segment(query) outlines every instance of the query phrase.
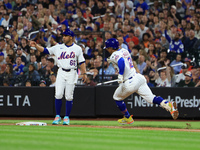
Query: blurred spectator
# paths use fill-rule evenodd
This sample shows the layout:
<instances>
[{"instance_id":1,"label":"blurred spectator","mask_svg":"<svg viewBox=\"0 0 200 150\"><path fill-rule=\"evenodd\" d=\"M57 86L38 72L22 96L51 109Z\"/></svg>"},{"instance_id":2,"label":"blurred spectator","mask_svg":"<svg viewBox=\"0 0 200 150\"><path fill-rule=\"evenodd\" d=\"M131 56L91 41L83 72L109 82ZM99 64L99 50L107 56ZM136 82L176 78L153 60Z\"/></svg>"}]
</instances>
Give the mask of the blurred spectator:
<instances>
[{"instance_id":1,"label":"blurred spectator","mask_svg":"<svg viewBox=\"0 0 200 150\"><path fill-rule=\"evenodd\" d=\"M0 25L0 39L3 39L4 35L5 37L4 26L3 25Z\"/></svg>"},{"instance_id":2,"label":"blurred spectator","mask_svg":"<svg viewBox=\"0 0 200 150\"><path fill-rule=\"evenodd\" d=\"M184 63L186 63L188 68L188 71L191 71L193 68L192 64L192 60L189 58L187 57L184 59ZM182 70L179 72L182 73Z\"/></svg>"},{"instance_id":3,"label":"blurred spectator","mask_svg":"<svg viewBox=\"0 0 200 150\"><path fill-rule=\"evenodd\" d=\"M93 75L93 79L95 79L98 74L100 69L102 65L102 60L101 62L100 58L96 58L96 59L90 62L91 66L89 71L87 71Z\"/></svg>"},{"instance_id":4,"label":"blurred spectator","mask_svg":"<svg viewBox=\"0 0 200 150\"><path fill-rule=\"evenodd\" d=\"M41 28L38 33L35 39L36 42L41 44L42 46L46 46L48 40L45 36L45 30L42 28Z\"/></svg>"},{"instance_id":5,"label":"blurred spectator","mask_svg":"<svg viewBox=\"0 0 200 150\"><path fill-rule=\"evenodd\" d=\"M148 75L144 75L144 76L146 79L147 85L150 87L155 87L154 84L149 81L149 76Z\"/></svg>"},{"instance_id":6,"label":"blurred spectator","mask_svg":"<svg viewBox=\"0 0 200 150\"><path fill-rule=\"evenodd\" d=\"M16 73L16 75L22 75L23 74L23 70L24 66L22 63L21 57L19 56L17 57L16 58L16 64L13 65L13 69Z\"/></svg>"},{"instance_id":7,"label":"blurred spectator","mask_svg":"<svg viewBox=\"0 0 200 150\"><path fill-rule=\"evenodd\" d=\"M143 71L146 65L145 59L144 55L139 55L138 62L137 66L141 74L143 74Z\"/></svg>"},{"instance_id":8,"label":"blurred spectator","mask_svg":"<svg viewBox=\"0 0 200 150\"><path fill-rule=\"evenodd\" d=\"M146 65L144 69L143 70L143 74L149 75L147 74L149 74L151 70L155 70L154 71L161 67L161 64L157 62L157 60L158 56L154 54L154 56L153 54L150 58L150 62L149 60L146 60Z\"/></svg>"},{"instance_id":9,"label":"blurred spectator","mask_svg":"<svg viewBox=\"0 0 200 150\"><path fill-rule=\"evenodd\" d=\"M24 73L26 76L26 80L24 81L29 80L31 81L31 85L36 86L38 86L40 80L40 76L37 70L35 70L35 67L33 63L30 63L29 66L28 71Z\"/></svg>"},{"instance_id":10,"label":"blurred spectator","mask_svg":"<svg viewBox=\"0 0 200 150\"><path fill-rule=\"evenodd\" d=\"M30 52L30 46L28 44L28 39L24 36L22 37L21 38L20 47L21 47L26 56L27 57Z\"/></svg>"},{"instance_id":11,"label":"blurred spectator","mask_svg":"<svg viewBox=\"0 0 200 150\"><path fill-rule=\"evenodd\" d=\"M53 72L57 74L58 68L55 64L55 60L52 58L48 58L47 61L47 66L49 66L51 70L51 72Z\"/></svg>"},{"instance_id":12,"label":"blurred spectator","mask_svg":"<svg viewBox=\"0 0 200 150\"><path fill-rule=\"evenodd\" d=\"M165 70L161 70L159 74L157 73L156 72L156 76L155 79L156 77L155 84L156 82L156 87L171 87L171 78L169 73L167 69Z\"/></svg>"},{"instance_id":13,"label":"blurred spectator","mask_svg":"<svg viewBox=\"0 0 200 150\"><path fill-rule=\"evenodd\" d=\"M26 88L27 87L31 87L32 85L31 86L31 81L29 80L28 79L25 83Z\"/></svg>"},{"instance_id":14,"label":"blurred spectator","mask_svg":"<svg viewBox=\"0 0 200 150\"><path fill-rule=\"evenodd\" d=\"M6 66L6 62L4 58L4 53L2 52L0 52L0 74L4 72Z\"/></svg>"},{"instance_id":15,"label":"blurred spectator","mask_svg":"<svg viewBox=\"0 0 200 150\"><path fill-rule=\"evenodd\" d=\"M181 22L181 17L179 13L178 14L177 9L175 5L172 5L170 11L170 17L172 18L176 25Z\"/></svg>"},{"instance_id":16,"label":"blurred spectator","mask_svg":"<svg viewBox=\"0 0 200 150\"><path fill-rule=\"evenodd\" d=\"M189 36L189 37L184 40L184 46L186 53L193 53L193 49L192 49L194 45L197 40L196 36L195 38L195 33L193 29L190 29Z\"/></svg>"},{"instance_id":17,"label":"blurred spectator","mask_svg":"<svg viewBox=\"0 0 200 150\"><path fill-rule=\"evenodd\" d=\"M128 50L128 46L124 43L124 41L123 37L118 37L117 39L119 43L119 47L120 49L123 48Z\"/></svg>"},{"instance_id":18,"label":"blurred spectator","mask_svg":"<svg viewBox=\"0 0 200 150\"><path fill-rule=\"evenodd\" d=\"M7 13L3 16L6 18L2 21L1 26L2 24L5 28L8 27L9 23L11 18L9 17L9 13Z\"/></svg>"},{"instance_id":19,"label":"blurred spectator","mask_svg":"<svg viewBox=\"0 0 200 150\"><path fill-rule=\"evenodd\" d=\"M128 43L131 41L135 42L134 43L134 45L138 45L139 43L139 39L138 38L134 36L134 31L132 29L129 31L128 38L126 40L127 44Z\"/></svg>"},{"instance_id":20,"label":"blurred spectator","mask_svg":"<svg viewBox=\"0 0 200 150\"><path fill-rule=\"evenodd\" d=\"M109 75L115 75L115 71L116 72L113 66L113 65L108 63L106 59L104 62L104 80L111 80L114 78L111 76L106 76ZM99 77L101 81L102 78L103 71L102 67L99 71Z\"/></svg>"},{"instance_id":21,"label":"blurred spectator","mask_svg":"<svg viewBox=\"0 0 200 150\"><path fill-rule=\"evenodd\" d=\"M177 75L176 82L176 86L181 80L185 80L185 74L188 70L188 66L185 62L181 67L182 69L182 73L180 73Z\"/></svg>"},{"instance_id":22,"label":"blurred spectator","mask_svg":"<svg viewBox=\"0 0 200 150\"><path fill-rule=\"evenodd\" d=\"M47 81L41 80L39 84L40 87L46 87L46 82Z\"/></svg>"},{"instance_id":23,"label":"blurred spectator","mask_svg":"<svg viewBox=\"0 0 200 150\"><path fill-rule=\"evenodd\" d=\"M181 0L177 0L176 2L176 6L177 10L176 9L177 12L181 17L182 18L186 17L185 16L185 10L182 6L182 1Z\"/></svg>"},{"instance_id":24,"label":"blurred spectator","mask_svg":"<svg viewBox=\"0 0 200 150\"><path fill-rule=\"evenodd\" d=\"M0 73L0 84L3 85L3 81L8 81L6 83L10 86L14 86L15 82L15 80L16 74L14 70L13 72L13 68L12 64L7 64L5 70L1 75Z\"/></svg>"},{"instance_id":25,"label":"blurred spectator","mask_svg":"<svg viewBox=\"0 0 200 150\"><path fill-rule=\"evenodd\" d=\"M50 77L50 80L51 82L49 86L51 87L55 87L56 81L56 74L52 73L49 77Z\"/></svg>"},{"instance_id":26,"label":"blurred spectator","mask_svg":"<svg viewBox=\"0 0 200 150\"><path fill-rule=\"evenodd\" d=\"M177 54L176 57L176 59L171 62L170 65L171 66L172 66L175 74L179 74L180 70L181 72L182 61L181 63L182 58L181 54ZM175 65L177 66L174 66Z\"/></svg>"},{"instance_id":27,"label":"blurred spectator","mask_svg":"<svg viewBox=\"0 0 200 150\"><path fill-rule=\"evenodd\" d=\"M18 57L22 57L21 58L23 65L27 64L26 56L25 55L22 50L23 49L19 47L17 48L16 57L20 56Z\"/></svg>"},{"instance_id":28,"label":"blurred spectator","mask_svg":"<svg viewBox=\"0 0 200 150\"><path fill-rule=\"evenodd\" d=\"M0 27L2 24L3 19L4 20L2 12L0 12Z\"/></svg>"},{"instance_id":29,"label":"blurred spectator","mask_svg":"<svg viewBox=\"0 0 200 150\"><path fill-rule=\"evenodd\" d=\"M160 53L160 57L158 57L158 62L163 66L164 66L164 62L167 58L167 52L164 48Z\"/></svg>"},{"instance_id":30,"label":"blurred spectator","mask_svg":"<svg viewBox=\"0 0 200 150\"><path fill-rule=\"evenodd\" d=\"M142 39L144 33L146 33L146 32L149 28L145 26L146 25L142 22L140 22L139 25L140 26L135 29L137 30L138 29L140 33L140 38L138 39Z\"/></svg>"},{"instance_id":31,"label":"blurred spectator","mask_svg":"<svg viewBox=\"0 0 200 150\"><path fill-rule=\"evenodd\" d=\"M87 77L86 81L85 86L95 86L96 84L97 83L93 81L93 76L91 75L87 75Z\"/></svg>"},{"instance_id":32,"label":"blurred spectator","mask_svg":"<svg viewBox=\"0 0 200 150\"><path fill-rule=\"evenodd\" d=\"M143 0L139 0L139 3L137 3L135 10L134 10L137 15L137 11L139 11L143 12L143 15L147 15L149 7L148 7L147 3Z\"/></svg>"},{"instance_id":33,"label":"blurred spectator","mask_svg":"<svg viewBox=\"0 0 200 150\"><path fill-rule=\"evenodd\" d=\"M165 30L165 36L169 43L170 43L170 47L169 48L170 52L175 53L183 53L184 51L184 46L181 40L180 39L180 34L178 33L176 33L174 39L171 39L167 33L167 30Z\"/></svg>"},{"instance_id":34,"label":"blurred spectator","mask_svg":"<svg viewBox=\"0 0 200 150\"><path fill-rule=\"evenodd\" d=\"M192 73L189 71L188 70L185 74L185 80L182 80L178 83L178 87L194 87L195 85L195 84L192 80Z\"/></svg>"},{"instance_id":35,"label":"blurred spectator","mask_svg":"<svg viewBox=\"0 0 200 150\"><path fill-rule=\"evenodd\" d=\"M24 73L27 74L25 73L29 71L29 65L32 64L34 65L34 69L38 70L36 69L38 69L36 58L36 55L35 54L31 54L30 58L30 62L26 64L26 65L23 69Z\"/></svg>"}]
</instances>

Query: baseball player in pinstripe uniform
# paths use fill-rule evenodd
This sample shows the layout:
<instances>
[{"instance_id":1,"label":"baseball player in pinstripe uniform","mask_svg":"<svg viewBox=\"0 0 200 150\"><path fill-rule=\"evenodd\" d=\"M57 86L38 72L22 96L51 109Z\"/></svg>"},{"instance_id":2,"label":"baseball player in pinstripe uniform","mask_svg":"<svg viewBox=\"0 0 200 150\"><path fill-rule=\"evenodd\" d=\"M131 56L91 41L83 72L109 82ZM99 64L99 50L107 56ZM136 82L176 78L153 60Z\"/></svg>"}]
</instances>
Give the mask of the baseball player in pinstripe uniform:
<instances>
[{"instance_id":1,"label":"baseball player in pinstripe uniform","mask_svg":"<svg viewBox=\"0 0 200 150\"><path fill-rule=\"evenodd\" d=\"M84 59L81 47L74 43L73 41L74 37L74 33L71 30L67 29L63 32L63 44L57 44L54 46L50 48L45 48L37 44L33 41L30 41L30 45L37 48L37 50L46 54L54 54L56 59L57 59L57 64L59 68L57 74L55 89L55 100L56 116L52 124L56 125L60 123L61 123L61 119L60 114L62 103L62 98L65 91L66 107L66 113L63 121L63 125L69 125L70 122L69 117L72 108L73 100L73 96L75 85L77 82L78 77L77 72L77 63L79 63L81 70L82 75L83 73L83 81L85 82L87 77L86 74L85 59Z\"/></svg>"},{"instance_id":2,"label":"baseball player in pinstripe uniform","mask_svg":"<svg viewBox=\"0 0 200 150\"><path fill-rule=\"evenodd\" d=\"M123 48L119 50L119 42L114 38L110 38L112 39L108 39L105 43L105 47L107 51L111 54L110 58L108 59L118 71L119 72L118 79L119 86L115 91L113 98L121 112L124 114L124 118L117 120L121 124L132 124L134 121L132 117L129 113L124 102L124 99L135 92L137 93L147 101L147 102L157 104L164 108L171 113L173 119L177 119L179 113L177 109L177 106L175 102L170 102L166 100L159 96L155 96L147 85L145 77L139 73L137 73L133 65L131 57L129 51Z\"/></svg>"}]
</instances>

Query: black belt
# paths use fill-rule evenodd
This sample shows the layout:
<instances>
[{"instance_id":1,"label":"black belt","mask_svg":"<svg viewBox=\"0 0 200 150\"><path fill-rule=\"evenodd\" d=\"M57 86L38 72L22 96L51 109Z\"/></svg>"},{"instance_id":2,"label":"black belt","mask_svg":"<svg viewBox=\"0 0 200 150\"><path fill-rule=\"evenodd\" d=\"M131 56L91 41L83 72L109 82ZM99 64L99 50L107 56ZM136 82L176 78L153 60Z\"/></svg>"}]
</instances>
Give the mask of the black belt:
<instances>
[{"instance_id":1,"label":"black belt","mask_svg":"<svg viewBox=\"0 0 200 150\"><path fill-rule=\"evenodd\" d=\"M131 77L127 79L129 79L129 80L133 78L134 77Z\"/></svg>"},{"instance_id":2,"label":"black belt","mask_svg":"<svg viewBox=\"0 0 200 150\"><path fill-rule=\"evenodd\" d=\"M75 69L66 69L62 68L63 71L70 72L72 70L77 70Z\"/></svg>"}]
</instances>

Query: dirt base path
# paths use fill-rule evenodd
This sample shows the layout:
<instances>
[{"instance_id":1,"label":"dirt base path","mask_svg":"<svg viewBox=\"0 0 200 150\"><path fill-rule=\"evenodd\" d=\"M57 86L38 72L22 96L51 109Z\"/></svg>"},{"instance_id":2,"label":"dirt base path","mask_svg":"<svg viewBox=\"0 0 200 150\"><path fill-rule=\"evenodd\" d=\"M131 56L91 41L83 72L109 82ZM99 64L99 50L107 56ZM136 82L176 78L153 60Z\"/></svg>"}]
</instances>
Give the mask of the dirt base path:
<instances>
[{"instance_id":1,"label":"dirt base path","mask_svg":"<svg viewBox=\"0 0 200 150\"><path fill-rule=\"evenodd\" d=\"M125 126L103 126L85 125L73 125L65 126L61 125L57 125L55 126L72 127L79 127L96 128L107 128L130 129L147 130L152 130L169 131L179 131L196 132L200 132L200 129L178 129L166 128L148 127L143 127ZM0 120L33 120L52 120L55 118L45 118L27 117L0 117ZM118 119L119 118L71 118L71 120L88 120L101 121L105 120L110 121L114 121ZM171 119L167 120L168 119L133 119L136 121L172 121ZM2 125L16 125L13 123L0 123L0 127ZM192 121L200 121L198 120L180 120L178 119L177 121L191 122ZM50 124L48 124L48 126L53 126Z\"/></svg>"},{"instance_id":2,"label":"dirt base path","mask_svg":"<svg viewBox=\"0 0 200 150\"><path fill-rule=\"evenodd\" d=\"M65 126L61 125L57 125L55 126L69 127L80 127L97 128L113 128L130 129L147 130L152 130L169 131L179 131L196 132L200 132L200 129L182 129L166 128L148 127L143 127L125 126L103 126L85 125L73 125ZM47 118L25 117L0 117L0 120L33 120L52 120L55 118ZM118 119L116 118L71 118L71 120L92 120L96 121L101 120L101 121L105 120L110 121L114 121ZM169 120L163 119L133 119L136 121L172 121L170 118ZM178 120L176 121L193 122L198 121L200 120ZM0 127L2 125L16 125L13 123L0 123ZM51 124L48 124L48 126L52 126ZM52 125L54 126L56 125Z\"/></svg>"}]
</instances>

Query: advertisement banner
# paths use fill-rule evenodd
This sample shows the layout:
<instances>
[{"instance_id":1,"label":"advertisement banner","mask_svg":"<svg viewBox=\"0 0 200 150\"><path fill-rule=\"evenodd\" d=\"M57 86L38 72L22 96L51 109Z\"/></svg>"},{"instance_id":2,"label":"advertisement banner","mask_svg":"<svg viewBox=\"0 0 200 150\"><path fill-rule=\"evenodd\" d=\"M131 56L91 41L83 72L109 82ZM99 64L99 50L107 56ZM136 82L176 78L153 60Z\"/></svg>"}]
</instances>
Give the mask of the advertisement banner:
<instances>
[{"instance_id":1,"label":"advertisement banner","mask_svg":"<svg viewBox=\"0 0 200 150\"><path fill-rule=\"evenodd\" d=\"M55 90L54 88L46 87L0 87L0 116L46 116L53 117L56 115L55 110L55 99L54 94ZM95 87L77 87L75 88L73 104L71 115L71 117L121 117L122 115L113 99L113 95L115 90L118 86L99 86ZM151 88L152 92L157 96L160 96L169 101L174 101L178 104L179 114L179 118L194 119L200 119L200 88ZM172 118L169 112L157 105L151 104L146 102L142 97L135 93L124 100L129 112L137 118ZM65 100L63 97L63 103L61 113L63 117L65 114Z\"/></svg>"},{"instance_id":2,"label":"advertisement banner","mask_svg":"<svg viewBox=\"0 0 200 150\"><path fill-rule=\"evenodd\" d=\"M200 95L199 88L152 88L151 90L156 96L160 96L169 101L174 101L178 104L179 114L179 118L200 118ZM142 97L135 93L134 93L124 100L126 104L128 110L130 114L134 115L134 117L145 118L171 118L171 116L169 112L157 105L151 104L147 102ZM116 105L112 97L117 86L98 86L100 87L96 87L96 115L99 116L117 116L122 115L116 106Z\"/></svg>"},{"instance_id":3,"label":"advertisement banner","mask_svg":"<svg viewBox=\"0 0 200 150\"><path fill-rule=\"evenodd\" d=\"M53 115L53 102L55 102L51 99L54 97L54 88L45 87L35 87L37 88L31 87L1 87L0 90L0 115L3 116L48 116Z\"/></svg>"},{"instance_id":4,"label":"advertisement banner","mask_svg":"<svg viewBox=\"0 0 200 150\"><path fill-rule=\"evenodd\" d=\"M73 117L95 117L95 87L76 87L74 93L74 97L72 110L70 116ZM65 116L65 101L66 101L63 97L62 103L61 116ZM54 115L55 113L55 108L54 110Z\"/></svg>"}]
</instances>

